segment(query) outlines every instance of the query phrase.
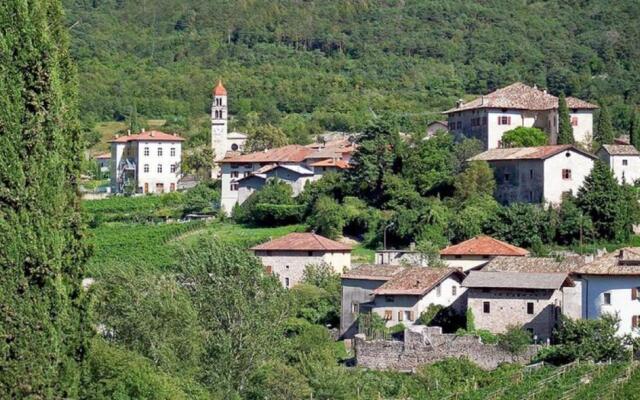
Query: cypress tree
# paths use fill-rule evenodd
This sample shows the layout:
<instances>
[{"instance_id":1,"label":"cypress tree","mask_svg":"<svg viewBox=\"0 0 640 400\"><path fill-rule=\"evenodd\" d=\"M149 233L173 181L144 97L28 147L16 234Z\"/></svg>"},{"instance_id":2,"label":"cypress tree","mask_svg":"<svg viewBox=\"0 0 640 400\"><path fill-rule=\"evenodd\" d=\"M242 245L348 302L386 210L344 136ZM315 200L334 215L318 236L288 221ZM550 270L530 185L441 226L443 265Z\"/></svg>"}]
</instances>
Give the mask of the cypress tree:
<instances>
[{"instance_id":1,"label":"cypress tree","mask_svg":"<svg viewBox=\"0 0 640 400\"><path fill-rule=\"evenodd\" d=\"M600 110L597 122L596 134L594 138L597 145L609 144L613 143L614 139L614 133L610 115L607 107L603 104Z\"/></svg>"},{"instance_id":2,"label":"cypress tree","mask_svg":"<svg viewBox=\"0 0 640 400\"><path fill-rule=\"evenodd\" d=\"M629 134L630 143L638 149L640 149L640 113L634 109L631 116Z\"/></svg>"},{"instance_id":3,"label":"cypress tree","mask_svg":"<svg viewBox=\"0 0 640 400\"><path fill-rule=\"evenodd\" d=\"M565 94L561 92L558 101L558 118L559 122L558 129L558 137L557 144L574 144L575 140L573 134L573 130L570 119L569 112L566 101Z\"/></svg>"},{"instance_id":4,"label":"cypress tree","mask_svg":"<svg viewBox=\"0 0 640 400\"><path fill-rule=\"evenodd\" d=\"M3 0L0 4L0 128L0 335L0 398L78 398L81 365L86 349L88 326L86 303L80 283L87 252L83 244L83 229L79 210L78 183L82 158L82 146L77 116L75 70L70 58L60 0Z\"/></svg>"}]
</instances>

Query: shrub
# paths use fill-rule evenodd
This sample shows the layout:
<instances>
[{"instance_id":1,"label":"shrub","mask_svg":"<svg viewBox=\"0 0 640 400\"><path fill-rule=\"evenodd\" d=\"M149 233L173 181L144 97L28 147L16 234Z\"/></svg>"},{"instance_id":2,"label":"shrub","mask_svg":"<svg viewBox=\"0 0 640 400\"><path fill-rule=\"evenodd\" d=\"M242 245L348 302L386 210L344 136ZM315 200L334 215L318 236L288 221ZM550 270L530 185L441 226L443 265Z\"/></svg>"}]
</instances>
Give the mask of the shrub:
<instances>
[{"instance_id":1,"label":"shrub","mask_svg":"<svg viewBox=\"0 0 640 400\"><path fill-rule=\"evenodd\" d=\"M521 354L532 341L532 337L530 332L525 330L520 325L509 325L505 333L498 335L498 345L504 349L515 355Z\"/></svg>"}]
</instances>

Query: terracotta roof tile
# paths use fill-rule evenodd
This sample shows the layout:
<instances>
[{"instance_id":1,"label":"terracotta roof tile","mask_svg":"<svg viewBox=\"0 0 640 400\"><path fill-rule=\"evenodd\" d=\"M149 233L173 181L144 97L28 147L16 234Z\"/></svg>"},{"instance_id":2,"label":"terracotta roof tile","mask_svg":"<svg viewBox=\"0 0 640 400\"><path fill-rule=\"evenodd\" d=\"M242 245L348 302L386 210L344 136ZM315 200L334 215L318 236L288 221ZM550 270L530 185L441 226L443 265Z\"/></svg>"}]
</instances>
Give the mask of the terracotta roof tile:
<instances>
[{"instance_id":1,"label":"terracotta roof tile","mask_svg":"<svg viewBox=\"0 0 640 400\"><path fill-rule=\"evenodd\" d=\"M349 164L345 161L340 159L324 159L310 164L310 166L315 167L334 167L342 169L346 169L349 168Z\"/></svg>"},{"instance_id":2,"label":"terracotta roof tile","mask_svg":"<svg viewBox=\"0 0 640 400\"><path fill-rule=\"evenodd\" d=\"M97 154L92 157L95 159L102 159L111 158L111 154L110 152L107 152L103 153Z\"/></svg>"},{"instance_id":3,"label":"terracotta roof tile","mask_svg":"<svg viewBox=\"0 0 640 400\"><path fill-rule=\"evenodd\" d=\"M406 269L407 267L399 265L381 264L362 264L344 273L341 277L343 279L354 279L369 280L386 281L390 279L395 275Z\"/></svg>"},{"instance_id":4,"label":"terracotta roof tile","mask_svg":"<svg viewBox=\"0 0 640 400\"><path fill-rule=\"evenodd\" d=\"M606 144L601 147L611 155L640 155L640 151L637 150L634 145L626 144L628 145L620 144Z\"/></svg>"},{"instance_id":5,"label":"terracotta roof tile","mask_svg":"<svg viewBox=\"0 0 640 400\"><path fill-rule=\"evenodd\" d=\"M227 94L227 92L225 88L222 84L221 80L219 80L217 85L216 86L213 90L213 94L216 96L226 96Z\"/></svg>"},{"instance_id":6,"label":"terracotta roof tile","mask_svg":"<svg viewBox=\"0 0 640 400\"><path fill-rule=\"evenodd\" d=\"M573 282L569 277L567 273L537 273L515 272L488 272L484 271L471 271L462 284L463 287L472 288L499 288L522 289L538 289L557 290L564 286L574 286Z\"/></svg>"},{"instance_id":7,"label":"terracotta roof tile","mask_svg":"<svg viewBox=\"0 0 640 400\"><path fill-rule=\"evenodd\" d=\"M465 276L460 270L453 268L409 267L394 276L378 288L374 290L373 294L380 295L416 295L421 296L427 293L445 279L451 275L456 275L461 279Z\"/></svg>"},{"instance_id":8,"label":"terracotta roof tile","mask_svg":"<svg viewBox=\"0 0 640 400\"><path fill-rule=\"evenodd\" d=\"M304 161L303 160L315 150L299 145L289 145L285 146L259 152L244 154L233 154L220 161L222 163L241 163L266 162L270 163L289 162L295 163Z\"/></svg>"},{"instance_id":9,"label":"terracotta roof tile","mask_svg":"<svg viewBox=\"0 0 640 400\"><path fill-rule=\"evenodd\" d=\"M529 254L527 250L493 238L489 236L480 235L455 245L449 246L440 251L440 255L460 255L501 256L525 256Z\"/></svg>"},{"instance_id":10,"label":"terracotta roof tile","mask_svg":"<svg viewBox=\"0 0 640 400\"><path fill-rule=\"evenodd\" d=\"M593 261L585 264L573 272L578 274L595 275L640 275L640 248L636 247L634 248L625 248L609 253L597 258Z\"/></svg>"},{"instance_id":11,"label":"terracotta roof tile","mask_svg":"<svg viewBox=\"0 0 640 400\"><path fill-rule=\"evenodd\" d=\"M518 109L533 110L546 110L558 108L558 98L543 91L520 82L517 82L510 85L485 95L479 97L458 107L452 108L443 113L450 113L468 110L483 108ZM594 109L599 108L595 105L573 97L566 98L568 108L581 109Z\"/></svg>"},{"instance_id":12,"label":"terracotta roof tile","mask_svg":"<svg viewBox=\"0 0 640 400\"><path fill-rule=\"evenodd\" d=\"M572 272L578 268L584 263L582 257L569 257L559 260L549 257L518 257L520 258L500 256L492 259L486 265L482 267L481 271L502 272L518 272L541 273L568 273Z\"/></svg>"},{"instance_id":13,"label":"terracotta roof tile","mask_svg":"<svg viewBox=\"0 0 640 400\"><path fill-rule=\"evenodd\" d=\"M551 145L549 146L527 147L505 148L492 149L479 154L469 159L468 161L492 161L511 160L534 159L538 159L543 160L568 150L577 152L593 159L597 159L594 155L584 151L572 145Z\"/></svg>"},{"instance_id":14,"label":"terracotta roof tile","mask_svg":"<svg viewBox=\"0 0 640 400\"><path fill-rule=\"evenodd\" d=\"M123 143L135 141L174 141L172 142L184 141L185 139L175 134L169 134L159 131L152 130L130 135L126 135L117 137L110 141L110 143Z\"/></svg>"},{"instance_id":15,"label":"terracotta roof tile","mask_svg":"<svg viewBox=\"0 0 640 400\"><path fill-rule=\"evenodd\" d=\"M263 251L270 250L284 250L307 251L342 251L349 252L352 250L351 246L335 241L314 233L291 233L284 236L253 247L250 250L259 250Z\"/></svg>"}]
</instances>

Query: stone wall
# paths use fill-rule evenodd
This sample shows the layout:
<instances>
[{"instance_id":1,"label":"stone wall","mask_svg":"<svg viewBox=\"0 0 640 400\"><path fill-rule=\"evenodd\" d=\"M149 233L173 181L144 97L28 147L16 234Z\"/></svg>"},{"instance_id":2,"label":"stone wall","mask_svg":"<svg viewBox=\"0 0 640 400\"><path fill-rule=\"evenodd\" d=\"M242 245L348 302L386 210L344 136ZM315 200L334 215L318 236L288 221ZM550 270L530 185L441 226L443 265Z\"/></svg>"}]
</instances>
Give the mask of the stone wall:
<instances>
[{"instance_id":1,"label":"stone wall","mask_svg":"<svg viewBox=\"0 0 640 400\"><path fill-rule=\"evenodd\" d=\"M354 342L354 348L357 365L367 368L381 370L415 371L420 365L429 364L448 358L467 358L484 369L494 369L500 364L505 362L527 364L537 353L542 346L530 345L521 355L515 356L496 345L483 344L477 336L457 336L453 334L443 334L440 327L414 326L405 330L404 341L390 340L375 340L367 341L363 334L356 334Z\"/></svg>"}]
</instances>

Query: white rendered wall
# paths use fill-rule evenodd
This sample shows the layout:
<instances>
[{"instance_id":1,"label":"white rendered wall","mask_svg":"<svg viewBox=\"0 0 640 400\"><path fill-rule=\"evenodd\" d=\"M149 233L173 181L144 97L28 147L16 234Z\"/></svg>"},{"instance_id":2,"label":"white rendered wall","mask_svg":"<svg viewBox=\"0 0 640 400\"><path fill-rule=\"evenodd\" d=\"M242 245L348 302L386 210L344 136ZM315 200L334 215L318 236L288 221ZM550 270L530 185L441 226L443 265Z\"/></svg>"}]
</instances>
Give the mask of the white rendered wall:
<instances>
[{"instance_id":1,"label":"white rendered wall","mask_svg":"<svg viewBox=\"0 0 640 400\"><path fill-rule=\"evenodd\" d=\"M639 337L637 329L632 329L632 317L635 315L640 315L640 299L632 300L631 293L633 287L640 287L640 276L622 276L606 275L598 276L590 275L581 277L582 283L582 292L583 306L582 308L583 318L594 319L599 318L603 313L616 314L620 317L618 335L631 334ZM611 297L611 305L604 305L604 293L610 293Z\"/></svg>"},{"instance_id":2,"label":"white rendered wall","mask_svg":"<svg viewBox=\"0 0 640 400\"><path fill-rule=\"evenodd\" d=\"M256 251L255 254L261 261L264 266L270 267L273 274L277 276L283 286L290 288L294 286L301 281L306 267L311 264L327 264L331 266L336 273L342 273L350 268L351 258L350 252L292 251ZM287 277L289 284L287 287Z\"/></svg>"},{"instance_id":3,"label":"white rendered wall","mask_svg":"<svg viewBox=\"0 0 640 400\"><path fill-rule=\"evenodd\" d=\"M585 180L593 168L594 160L582 154L571 150L554 155L544 161L544 198L546 202L556 205L560 203L564 192L572 192L575 196ZM563 169L571 169L571 179L567 180L563 179L562 174ZM568 158L567 153L571 155Z\"/></svg>"},{"instance_id":4,"label":"white rendered wall","mask_svg":"<svg viewBox=\"0 0 640 400\"><path fill-rule=\"evenodd\" d=\"M137 163L138 177L137 188L138 192L144 192L145 184L147 184L148 189L148 193L157 193L156 184L163 184L164 189L163 192L170 192L173 183L173 190L177 190L177 185L180 175L181 151L181 142L178 141L174 142L160 141L154 142L151 141L147 142L138 142L137 157ZM145 148L149 148L149 156L144 156ZM149 171L144 173L144 168L145 164L149 166ZM176 166L175 172L171 172L171 164ZM162 148L162 156L158 155L158 148ZM171 148L175 149L175 156L171 155ZM158 165L162 165L162 172L158 172Z\"/></svg>"},{"instance_id":5,"label":"white rendered wall","mask_svg":"<svg viewBox=\"0 0 640 400\"><path fill-rule=\"evenodd\" d=\"M592 142L593 138L593 110L573 110L570 113L570 118L577 117L577 125L573 126L573 132L575 142L586 146L590 146Z\"/></svg>"},{"instance_id":6,"label":"white rendered wall","mask_svg":"<svg viewBox=\"0 0 640 400\"><path fill-rule=\"evenodd\" d=\"M636 180L640 179L640 156L634 155L617 155L609 157L609 165L619 183L625 182L632 185ZM623 165L623 160L627 160L627 166Z\"/></svg>"}]
</instances>

